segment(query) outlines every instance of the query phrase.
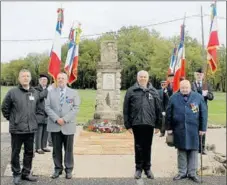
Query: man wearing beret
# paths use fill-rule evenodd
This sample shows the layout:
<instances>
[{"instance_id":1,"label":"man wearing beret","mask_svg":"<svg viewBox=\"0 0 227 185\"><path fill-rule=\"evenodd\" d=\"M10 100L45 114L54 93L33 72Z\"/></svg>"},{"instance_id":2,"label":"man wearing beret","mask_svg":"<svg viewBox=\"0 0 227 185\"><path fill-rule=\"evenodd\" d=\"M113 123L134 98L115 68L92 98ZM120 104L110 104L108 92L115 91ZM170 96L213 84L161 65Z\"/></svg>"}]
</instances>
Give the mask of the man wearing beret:
<instances>
[{"instance_id":1,"label":"man wearing beret","mask_svg":"<svg viewBox=\"0 0 227 185\"><path fill-rule=\"evenodd\" d=\"M36 134L35 143L36 152L39 154L43 154L46 152L50 152L50 151L47 147L47 140L48 136L47 127L47 115L45 111L45 103L44 99L40 99L37 105L36 111L36 115L38 124L38 129ZM36 87L35 88L38 92L42 92L43 90L47 88L48 80L48 76L44 74L41 74L39 80L39 85Z\"/></svg>"},{"instance_id":2,"label":"man wearing beret","mask_svg":"<svg viewBox=\"0 0 227 185\"><path fill-rule=\"evenodd\" d=\"M206 104L208 107L208 100L210 101L214 99L214 94L213 96L211 85L206 82L203 81L204 76L204 72L203 72L202 68L198 68L195 72L194 74L195 78L195 80L192 84L192 90L196 92L197 92L203 96ZM201 153L204 155L206 155L205 146L205 133L202 138L202 152L201 150L201 146L199 146L199 153L203 152ZM200 140L199 144L201 145L201 137Z\"/></svg>"},{"instance_id":3,"label":"man wearing beret","mask_svg":"<svg viewBox=\"0 0 227 185\"><path fill-rule=\"evenodd\" d=\"M174 74L172 73L168 75L167 82L167 89L169 93L169 95L170 97L173 93L173 84Z\"/></svg>"}]
</instances>

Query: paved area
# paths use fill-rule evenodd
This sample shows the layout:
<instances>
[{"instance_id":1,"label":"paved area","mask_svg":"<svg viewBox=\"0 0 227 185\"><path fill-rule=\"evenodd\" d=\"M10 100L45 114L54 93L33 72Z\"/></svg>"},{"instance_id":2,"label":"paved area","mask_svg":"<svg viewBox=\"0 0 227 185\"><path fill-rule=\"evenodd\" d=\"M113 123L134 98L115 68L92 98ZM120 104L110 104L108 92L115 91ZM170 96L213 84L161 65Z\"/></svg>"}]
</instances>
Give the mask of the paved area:
<instances>
[{"instance_id":1,"label":"paved area","mask_svg":"<svg viewBox=\"0 0 227 185\"><path fill-rule=\"evenodd\" d=\"M172 178L177 172L176 155L176 149L169 147L165 144L165 138L160 138L159 134L154 136L152 151L152 169L156 179L154 180L147 180L144 175L142 180L137 181L132 178L134 173L134 155L131 153L127 155L117 154L113 155L102 153L102 155L98 154L88 155L82 155L76 152L79 147L83 147L80 136L84 136L87 134L78 127L76 137L75 135L75 168L73 173L74 179L66 181L63 174L58 180L53 180L49 178L53 171L53 163L51 153L46 153L43 155L36 154L33 163L33 173L39 176L39 182L35 183L29 183L23 182L23 184L66 184L81 184L90 185L94 184L105 185L114 184L119 185L123 184L127 185L138 184L173 184L173 183ZM2 128L1 141L1 184L11 184L12 178L11 179L10 158L10 138L8 132L7 123L0 124ZM216 145L216 151L225 154L226 140L226 129L209 129L207 136L207 143ZM133 141L132 136L128 134L125 136L118 135L117 144L114 145L112 135L107 136L100 134L99 135L101 141L99 141L97 136L94 137L90 136L90 140L94 139L94 145L98 143L100 145L108 145L109 140L112 145L111 151L104 147L106 151L113 152L119 151L117 146L122 146L125 140L129 143ZM203 184L208 184L206 185L215 184L222 185L226 184L226 177L205 177ZM188 180L184 180L174 183L175 184L195 184ZM133 145L129 144L125 148L132 149ZM204 156L205 160L206 156Z\"/></svg>"},{"instance_id":2,"label":"paved area","mask_svg":"<svg viewBox=\"0 0 227 185\"><path fill-rule=\"evenodd\" d=\"M190 180L186 179L179 181L176 182L171 179L173 178L157 178L153 180L145 179L135 180L132 178L81 178L74 178L70 180L66 180L63 178L59 178L54 180L47 177L45 177L41 176L40 178L39 176L39 181L35 183L33 183L22 181L24 182L20 185L65 185L67 182L67 185L152 185L182 185L193 185L197 184L195 183ZM226 185L226 177L204 177L202 185ZM12 178L8 177L1 177L1 185L7 185L12 184Z\"/></svg>"},{"instance_id":3,"label":"paved area","mask_svg":"<svg viewBox=\"0 0 227 185\"><path fill-rule=\"evenodd\" d=\"M80 136L78 138L75 143L75 154L78 155L134 155L134 148L133 135L128 132L122 133L115 133L111 134L105 133L98 133L86 131L85 132L84 130L80 132Z\"/></svg>"}]
</instances>

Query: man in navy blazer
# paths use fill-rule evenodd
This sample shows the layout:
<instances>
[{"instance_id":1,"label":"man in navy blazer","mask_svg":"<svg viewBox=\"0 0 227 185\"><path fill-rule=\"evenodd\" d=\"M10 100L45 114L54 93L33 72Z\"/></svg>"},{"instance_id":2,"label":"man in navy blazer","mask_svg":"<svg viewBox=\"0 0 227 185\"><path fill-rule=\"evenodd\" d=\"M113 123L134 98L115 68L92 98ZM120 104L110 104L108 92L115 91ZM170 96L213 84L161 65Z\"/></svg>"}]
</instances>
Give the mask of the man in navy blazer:
<instances>
[{"instance_id":1,"label":"man in navy blazer","mask_svg":"<svg viewBox=\"0 0 227 185\"><path fill-rule=\"evenodd\" d=\"M198 177L196 173L198 162L199 137L205 134L207 127L207 107L204 100L203 96L198 93L191 91L191 83L187 80L182 80L180 83L180 92L173 94L170 98L166 113L167 119L167 133L170 134L172 133L174 137L174 145L178 150L178 175L172 180L179 180L187 177L194 181L198 183L199 181Z\"/></svg>"}]
</instances>

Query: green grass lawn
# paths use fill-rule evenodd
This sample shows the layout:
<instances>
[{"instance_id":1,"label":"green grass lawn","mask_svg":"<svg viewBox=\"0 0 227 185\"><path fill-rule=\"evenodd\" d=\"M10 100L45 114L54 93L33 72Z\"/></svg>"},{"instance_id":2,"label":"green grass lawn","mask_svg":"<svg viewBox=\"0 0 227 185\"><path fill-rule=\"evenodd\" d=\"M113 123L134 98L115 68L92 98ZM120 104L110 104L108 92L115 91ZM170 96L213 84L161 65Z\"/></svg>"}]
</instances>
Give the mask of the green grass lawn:
<instances>
[{"instance_id":1,"label":"green grass lawn","mask_svg":"<svg viewBox=\"0 0 227 185\"><path fill-rule=\"evenodd\" d=\"M209 112L209 123L211 124L222 125L226 125L226 94L224 93L216 92L218 93L214 93L214 100L208 102ZM81 100L80 111L79 111L77 120L80 124L82 122L86 122L89 120L93 118L93 116L95 109L96 95L96 91L94 90L78 90ZM8 90L13 87L8 87L2 86L1 89L1 102ZM121 105L123 104L124 94L125 96L125 91L121 91Z\"/></svg>"}]
</instances>

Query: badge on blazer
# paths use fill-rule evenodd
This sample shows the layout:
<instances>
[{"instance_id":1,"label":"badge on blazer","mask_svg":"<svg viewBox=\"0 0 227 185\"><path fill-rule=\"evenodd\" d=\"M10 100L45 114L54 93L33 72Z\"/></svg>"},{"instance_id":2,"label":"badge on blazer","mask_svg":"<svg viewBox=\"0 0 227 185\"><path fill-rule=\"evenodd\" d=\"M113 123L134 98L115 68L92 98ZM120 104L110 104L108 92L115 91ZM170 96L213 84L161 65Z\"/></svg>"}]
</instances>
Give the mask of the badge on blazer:
<instances>
[{"instance_id":1,"label":"badge on blazer","mask_svg":"<svg viewBox=\"0 0 227 185\"><path fill-rule=\"evenodd\" d=\"M190 104L191 110L194 112L192 113L196 113L199 112L199 108L198 105L194 104L196 103L192 103Z\"/></svg>"},{"instance_id":2,"label":"badge on blazer","mask_svg":"<svg viewBox=\"0 0 227 185\"><path fill-rule=\"evenodd\" d=\"M149 100L153 99L152 95L149 93Z\"/></svg>"},{"instance_id":3,"label":"badge on blazer","mask_svg":"<svg viewBox=\"0 0 227 185\"><path fill-rule=\"evenodd\" d=\"M71 99L67 97L66 98L66 103L70 103L68 104L73 103L73 99Z\"/></svg>"}]
</instances>

